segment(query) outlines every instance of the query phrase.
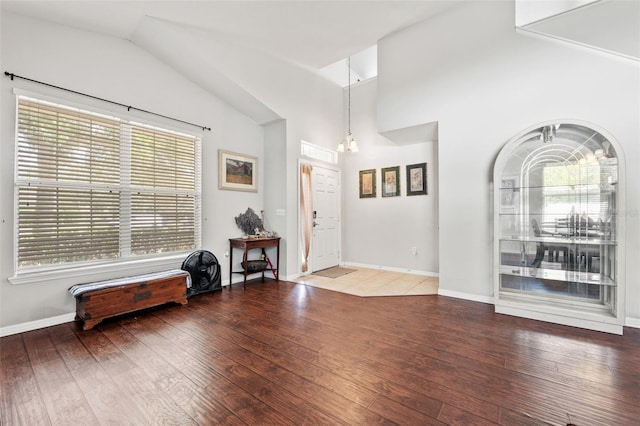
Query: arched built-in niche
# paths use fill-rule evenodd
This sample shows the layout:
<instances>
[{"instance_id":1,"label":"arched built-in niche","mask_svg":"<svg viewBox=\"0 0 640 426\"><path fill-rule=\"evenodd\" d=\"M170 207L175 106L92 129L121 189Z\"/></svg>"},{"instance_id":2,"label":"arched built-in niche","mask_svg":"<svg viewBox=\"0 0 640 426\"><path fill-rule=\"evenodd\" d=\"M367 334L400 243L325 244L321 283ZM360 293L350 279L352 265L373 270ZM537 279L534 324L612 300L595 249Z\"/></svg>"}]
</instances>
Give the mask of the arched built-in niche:
<instances>
[{"instance_id":1,"label":"arched built-in niche","mask_svg":"<svg viewBox=\"0 0 640 426\"><path fill-rule=\"evenodd\" d=\"M494 235L495 280L494 299L497 312L621 334L624 320L624 217L618 214L624 204L624 179L622 153L618 143L604 131L586 123L558 121L539 124L517 135L507 143L498 156L494 168L495 210Z\"/></svg>"}]
</instances>

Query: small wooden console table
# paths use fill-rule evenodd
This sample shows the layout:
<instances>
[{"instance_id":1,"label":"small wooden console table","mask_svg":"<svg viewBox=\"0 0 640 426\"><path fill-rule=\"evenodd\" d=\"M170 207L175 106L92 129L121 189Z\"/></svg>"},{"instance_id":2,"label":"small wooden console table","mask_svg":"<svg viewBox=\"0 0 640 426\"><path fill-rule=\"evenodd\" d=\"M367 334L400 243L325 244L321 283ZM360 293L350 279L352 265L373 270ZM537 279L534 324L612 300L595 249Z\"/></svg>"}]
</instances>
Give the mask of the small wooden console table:
<instances>
[{"instance_id":1,"label":"small wooden console table","mask_svg":"<svg viewBox=\"0 0 640 426\"><path fill-rule=\"evenodd\" d=\"M229 257L230 259L230 289L232 282L232 277L234 273L244 275L243 288L246 288L247 275L250 275L247 269L247 256L249 251L253 249L261 249L263 255L265 253L265 249L271 247L276 247L276 263L275 268L270 263L268 269L262 270L262 279L264 282L264 274L265 270L271 270L276 281L279 281L279 261L280 237L276 237L274 238L255 238L251 239L235 238L229 239L230 245ZM243 250L243 260L245 267L243 271L233 271L233 254L234 248Z\"/></svg>"}]
</instances>

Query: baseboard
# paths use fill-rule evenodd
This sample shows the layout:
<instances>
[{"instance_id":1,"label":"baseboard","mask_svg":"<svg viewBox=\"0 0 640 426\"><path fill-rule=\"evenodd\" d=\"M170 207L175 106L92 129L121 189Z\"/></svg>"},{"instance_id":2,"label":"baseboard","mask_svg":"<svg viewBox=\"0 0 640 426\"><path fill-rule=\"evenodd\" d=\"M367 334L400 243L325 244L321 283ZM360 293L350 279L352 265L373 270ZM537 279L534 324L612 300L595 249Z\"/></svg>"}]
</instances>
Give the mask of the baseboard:
<instances>
[{"instance_id":1,"label":"baseboard","mask_svg":"<svg viewBox=\"0 0 640 426\"><path fill-rule=\"evenodd\" d=\"M474 294L467 293L454 291L440 288L438 290L438 295L443 296L450 297L467 300L489 304L493 304L494 300L493 297L487 296L482 296Z\"/></svg>"},{"instance_id":2,"label":"baseboard","mask_svg":"<svg viewBox=\"0 0 640 426\"><path fill-rule=\"evenodd\" d=\"M362 268L383 270L387 271L403 273L416 275L423 276L435 277L439 277L439 273L435 272L416 270L379 265L374 265L366 264L351 262L345 262L340 265L346 267L358 267Z\"/></svg>"},{"instance_id":3,"label":"baseboard","mask_svg":"<svg viewBox=\"0 0 640 426\"><path fill-rule=\"evenodd\" d=\"M48 318L2 327L0 327L0 337L3 337L57 325L74 321L75 319L75 312ZM448 290L439 288L438 295L456 298L489 304L493 304L493 297L481 296L467 293ZM640 318L635 318L627 317L625 323L625 327L640 328ZM284 278L287 280L294 278L293 276ZM351 263L347 265L359 266L355 264Z\"/></svg>"},{"instance_id":4,"label":"baseboard","mask_svg":"<svg viewBox=\"0 0 640 426\"><path fill-rule=\"evenodd\" d=\"M605 323L597 320L592 320L573 317L569 317L552 313L542 312L510 306L505 306L501 304L496 306L495 311L498 314L503 314L523 318L535 320L585 329L620 335L623 335L623 326L618 324Z\"/></svg>"},{"instance_id":5,"label":"baseboard","mask_svg":"<svg viewBox=\"0 0 640 426\"><path fill-rule=\"evenodd\" d=\"M244 276L240 274L234 274L231 280L231 284L236 284L244 282ZM247 282L261 278L261 272L256 272L247 275ZM268 269L265 272L265 279L271 280L275 279L272 271ZM222 287L229 287L229 278L228 276L222 279L221 282ZM278 277L282 280L287 280L287 277Z\"/></svg>"},{"instance_id":6,"label":"baseboard","mask_svg":"<svg viewBox=\"0 0 640 426\"><path fill-rule=\"evenodd\" d=\"M293 274L282 277L279 279L286 281L292 281L302 276L306 275L306 273L301 273L299 274Z\"/></svg>"},{"instance_id":7,"label":"baseboard","mask_svg":"<svg viewBox=\"0 0 640 426\"><path fill-rule=\"evenodd\" d=\"M65 314L33 321L13 325L2 327L0 327L0 337L3 337L24 332L26 332L57 325L74 321L75 319L75 312Z\"/></svg>"},{"instance_id":8,"label":"baseboard","mask_svg":"<svg viewBox=\"0 0 640 426\"><path fill-rule=\"evenodd\" d=\"M640 318L636 318L626 317L625 322L625 326L635 328L640 328Z\"/></svg>"}]
</instances>

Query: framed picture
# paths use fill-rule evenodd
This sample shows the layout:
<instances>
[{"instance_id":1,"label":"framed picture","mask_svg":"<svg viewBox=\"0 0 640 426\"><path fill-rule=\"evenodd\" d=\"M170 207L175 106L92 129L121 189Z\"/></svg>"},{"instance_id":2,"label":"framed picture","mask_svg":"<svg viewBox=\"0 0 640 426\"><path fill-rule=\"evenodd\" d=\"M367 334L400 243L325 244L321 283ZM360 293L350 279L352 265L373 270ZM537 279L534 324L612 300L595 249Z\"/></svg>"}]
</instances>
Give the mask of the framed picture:
<instances>
[{"instance_id":1,"label":"framed picture","mask_svg":"<svg viewBox=\"0 0 640 426\"><path fill-rule=\"evenodd\" d=\"M393 167L381 168L382 197L389 197L400 196L400 190L399 173L400 167L397 166Z\"/></svg>"},{"instance_id":2,"label":"framed picture","mask_svg":"<svg viewBox=\"0 0 640 426\"><path fill-rule=\"evenodd\" d=\"M258 159L255 157L223 150L219 150L219 189L242 191L257 192L257 177Z\"/></svg>"},{"instance_id":3,"label":"framed picture","mask_svg":"<svg viewBox=\"0 0 640 426\"><path fill-rule=\"evenodd\" d=\"M376 169L370 169L366 170L359 170L359 194L360 198L376 198Z\"/></svg>"},{"instance_id":4,"label":"framed picture","mask_svg":"<svg viewBox=\"0 0 640 426\"><path fill-rule=\"evenodd\" d=\"M418 195L427 195L427 163L419 163L419 164L406 165L406 176L407 192L407 196Z\"/></svg>"},{"instance_id":5,"label":"framed picture","mask_svg":"<svg viewBox=\"0 0 640 426\"><path fill-rule=\"evenodd\" d=\"M515 207L516 189L516 177L510 177L501 179L499 191L500 191L500 207Z\"/></svg>"}]
</instances>

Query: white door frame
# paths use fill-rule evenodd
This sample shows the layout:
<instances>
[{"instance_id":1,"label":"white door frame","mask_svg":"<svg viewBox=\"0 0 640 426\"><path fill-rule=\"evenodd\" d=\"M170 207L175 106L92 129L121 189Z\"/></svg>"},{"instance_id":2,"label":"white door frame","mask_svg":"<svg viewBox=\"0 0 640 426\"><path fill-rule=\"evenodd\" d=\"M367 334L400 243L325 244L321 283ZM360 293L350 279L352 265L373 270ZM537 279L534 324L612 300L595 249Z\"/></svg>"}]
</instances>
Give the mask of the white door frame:
<instances>
[{"instance_id":1,"label":"white door frame","mask_svg":"<svg viewBox=\"0 0 640 426\"><path fill-rule=\"evenodd\" d=\"M303 158L298 158L297 175L297 204L298 218L297 235L296 237L298 242L297 263L297 271L300 276L311 274L313 269L312 260L313 256L312 255L313 243L311 244L309 256L309 266L307 271L303 273L301 270L302 262L302 250L303 248L301 236L301 231L302 225L300 203L301 190L300 185L300 165L307 164L313 167L317 166L337 172L338 176L338 192L340 195L340 202L338 205L338 261L340 265L342 261L341 256L341 249L342 245L341 238L341 213L342 199L341 176L341 169L335 164Z\"/></svg>"}]
</instances>

